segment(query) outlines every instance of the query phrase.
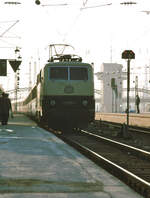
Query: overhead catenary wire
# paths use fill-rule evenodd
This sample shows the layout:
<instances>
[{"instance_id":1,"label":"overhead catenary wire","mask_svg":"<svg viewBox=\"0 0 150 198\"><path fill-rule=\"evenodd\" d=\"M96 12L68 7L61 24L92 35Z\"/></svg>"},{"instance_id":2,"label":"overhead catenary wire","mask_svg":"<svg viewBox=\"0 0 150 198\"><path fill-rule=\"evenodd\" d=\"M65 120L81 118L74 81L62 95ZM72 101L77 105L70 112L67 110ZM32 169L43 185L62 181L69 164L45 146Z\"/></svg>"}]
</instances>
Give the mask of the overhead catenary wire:
<instances>
[{"instance_id":1,"label":"overhead catenary wire","mask_svg":"<svg viewBox=\"0 0 150 198\"><path fill-rule=\"evenodd\" d=\"M80 8L82 10L92 8L96 8L106 6L112 5L112 3L107 3L109 4L105 4L99 5L91 6Z\"/></svg>"},{"instance_id":2,"label":"overhead catenary wire","mask_svg":"<svg viewBox=\"0 0 150 198\"><path fill-rule=\"evenodd\" d=\"M91 8L95 8L100 7L112 5L112 3L103 4L99 5L87 6L89 2L89 0L83 0L83 3L81 8L80 6L79 12L76 16L75 19L74 19L72 24L71 24L69 29L65 34L63 41L66 41L66 38L74 27L77 22L81 16L82 15L82 11L85 9Z\"/></svg>"},{"instance_id":3,"label":"overhead catenary wire","mask_svg":"<svg viewBox=\"0 0 150 198\"><path fill-rule=\"evenodd\" d=\"M0 36L1 37L5 36L3 35L5 34L12 28L20 21L18 20L16 20L12 25L3 32Z\"/></svg>"},{"instance_id":4,"label":"overhead catenary wire","mask_svg":"<svg viewBox=\"0 0 150 198\"><path fill-rule=\"evenodd\" d=\"M16 44L12 43L9 42L4 40L0 39L0 43L1 42L8 44L10 46L15 46L13 48L17 47L16 46ZM0 47L1 48L12 48L10 47Z\"/></svg>"},{"instance_id":5,"label":"overhead catenary wire","mask_svg":"<svg viewBox=\"0 0 150 198\"><path fill-rule=\"evenodd\" d=\"M73 28L75 24L76 24L80 17L82 13L82 9L81 8L77 11L80 13L78 13L73 21L73 22L70 26L68 31L66 32L64 38L63 39L64 43L66 41L66 37L67 37L69 33L69 31L70 33ZM88 2L88 0L83 0L83 7L85 7Z\"/></svg>"}]
</instances>

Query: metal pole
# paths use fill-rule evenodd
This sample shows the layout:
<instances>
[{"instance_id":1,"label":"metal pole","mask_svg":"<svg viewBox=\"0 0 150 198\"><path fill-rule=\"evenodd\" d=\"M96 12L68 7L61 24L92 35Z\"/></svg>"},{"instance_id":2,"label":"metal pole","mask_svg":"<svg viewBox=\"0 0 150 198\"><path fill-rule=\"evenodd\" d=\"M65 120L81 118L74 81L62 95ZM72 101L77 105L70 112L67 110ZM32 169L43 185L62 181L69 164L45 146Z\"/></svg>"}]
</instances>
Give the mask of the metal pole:
<instances>
[{"instance_id":1,"label":"metal pole","mask_svg":"<svg viewBox=\"0 0 150 198\"><path fill-rule=\"evenodd\" d=\"M128 133L129 119L129 98L130 84L130 59L128 59L127 62L127 131Z\"/></svg>"},{"instance_id":2,"label":"metal pole","mask_svg":"<svg viewBox=\"0 0 150 198\"><path fill-rule=\"evenodd\" d=\"M136 99L136 95L138 95L138 76L136 76L135 79L135 111L137 112Z\"/></svg>"},{"instance_id":3,"label":"metal pole","mask_svg":"<svg viewBox=\"0 0 150 198\"><path fill-rule=\"evenodd\" d=\"M17 112L17 71L15 74L15 112Z\"/></svg>"},{"instance_id":4,"label":"metal pole","mask_svg":"<svg viewBox=\"0 0 150 198\"><path fill-rule=\"evenodd\" d=\"M29 63L29 89L30 91L32 87L31 74L31 60Z\"/></svg>"}]
</instances>

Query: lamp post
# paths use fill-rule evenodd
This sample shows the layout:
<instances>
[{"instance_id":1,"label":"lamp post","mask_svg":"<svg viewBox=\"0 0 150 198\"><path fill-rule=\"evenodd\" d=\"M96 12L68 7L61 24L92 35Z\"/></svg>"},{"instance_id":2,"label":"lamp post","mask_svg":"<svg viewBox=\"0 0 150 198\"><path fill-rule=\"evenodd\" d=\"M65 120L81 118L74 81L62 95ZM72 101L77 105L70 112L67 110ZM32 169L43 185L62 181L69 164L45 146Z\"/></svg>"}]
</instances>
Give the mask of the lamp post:
<instances>
[{"instance_id":1,"label":"lamp post","mask_svg":"<svg viewBox=\"0 0 150 198\"><path fill-rule=\"evenodd\" d=\"M127 103L126 116L127 114L126 118L127 122L126 131L128 134L129 119L129 98L130 84L130 63L131 59L135 59L135 53L131 50L125 50L122 54L122 59L127 59Z\"/></svg>"}]
</instances>

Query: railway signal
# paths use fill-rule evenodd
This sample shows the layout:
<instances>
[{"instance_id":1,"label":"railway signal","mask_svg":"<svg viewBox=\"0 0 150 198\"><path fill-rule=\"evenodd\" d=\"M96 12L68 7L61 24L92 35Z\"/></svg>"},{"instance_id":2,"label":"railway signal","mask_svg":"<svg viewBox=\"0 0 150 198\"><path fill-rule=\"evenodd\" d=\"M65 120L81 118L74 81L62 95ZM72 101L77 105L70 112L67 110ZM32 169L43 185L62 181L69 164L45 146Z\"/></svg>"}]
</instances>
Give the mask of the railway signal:
<instances>
[{"instance_id":1,"label":"railway signal","mask_svg":"<svg viewBox=\"0 0 150 198\"><path fill-rule=\"evenodd\" d=\"M122 59L135 59L135 53L131 50L125 50L122 54Z\"/></svg>"},{"instance_id":2,"label":"railway signal","mask_svg":"<svg viewBox=\"0 0 150 198\"><path fill-rule=\"evenodd\" d=\"M127 115L127 126L126 131L127 129L127 135L128 133L129 119L129 98L130 84L130 63L131 59L135 59L135 53L131 50L125 50L122 54L122 59L127 59L127 107L126 111Z\"/></svg>"},{"instance_id":3,"label":"railway signal","mask_svg":"<svg viewBox=\"0 0 150 198\"><path fill-rule=\"evenodd\" d=\"M9 60L9 64L10 64L14 72L16 72L20 65L22 61L20 60Z\"/></svg>"}]
</instances>

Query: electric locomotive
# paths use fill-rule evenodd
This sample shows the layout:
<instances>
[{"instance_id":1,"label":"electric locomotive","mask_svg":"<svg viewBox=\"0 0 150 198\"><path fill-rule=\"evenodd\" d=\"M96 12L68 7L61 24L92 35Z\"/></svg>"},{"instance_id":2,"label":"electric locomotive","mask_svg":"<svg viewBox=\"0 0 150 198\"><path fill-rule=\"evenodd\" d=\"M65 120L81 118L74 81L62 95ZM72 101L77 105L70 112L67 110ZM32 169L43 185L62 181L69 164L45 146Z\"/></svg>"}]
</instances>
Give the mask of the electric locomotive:
<instances>
[{"instance_id":1,"label":"electric locomotive","mask_svg":"<svg viewBox=\"0 0 150 198\"><path fill-rule=\"evenodd\" d=\"M82 62L82 58L76 55L72 54L57 54L57 52L55 56L50 56L49 61L40 72L37 77L37 81L36 85L33 89L24 103L28 111L32 111L32 115L34 114L39 120L44 122L48 124L50 128L59 129L64 129L83 128L87 127L89 123L95 119L95 107L94 90L93 69L91 64L85 63ZM51 51L57 45L50 45ZM66 45L63 46L66 47Z\"/></svg>"}]
</instances>

